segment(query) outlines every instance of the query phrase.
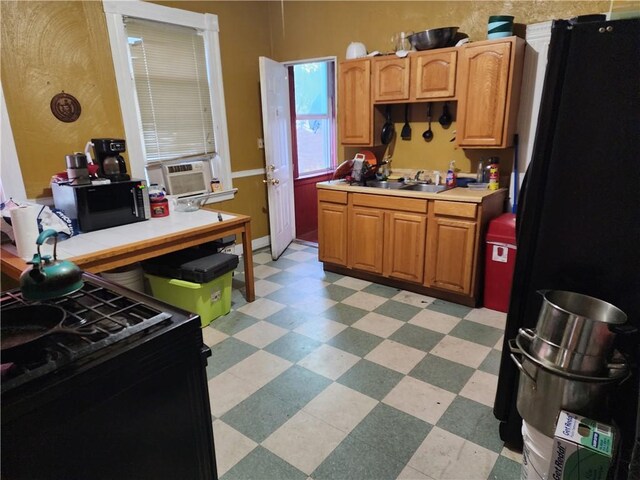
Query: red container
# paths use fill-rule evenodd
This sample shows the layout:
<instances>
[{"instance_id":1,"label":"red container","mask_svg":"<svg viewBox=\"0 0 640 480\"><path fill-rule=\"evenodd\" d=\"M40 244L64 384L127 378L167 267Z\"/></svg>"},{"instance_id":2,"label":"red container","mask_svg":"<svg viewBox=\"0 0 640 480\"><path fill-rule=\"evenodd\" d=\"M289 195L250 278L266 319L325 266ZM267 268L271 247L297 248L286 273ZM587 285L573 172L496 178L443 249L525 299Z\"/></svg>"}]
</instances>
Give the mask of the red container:
<instances>
[{"instance_id":1,"label":"red container","mask_svg":"<svg viewBox=\"0 0 640 480\"><path fill-rule=\"evenodd\" d=\"M509 303L516 253L516 246L515 229L516 218L515 214L505 213L490 222L486 238L486 261L484 291L484 307L503 312L508 312Z\"/></svg>"},{"instance_id":2,"label":"red container","mask_svg":"<svg viewBox=\"0 0 640 480\"><path fill-rule=\"evenodd\" d=\"M165 217L169 215L169 204L167 199L164 199L158 202L150 202L151 212L151 218Z\"/></svg>"}]
</instances>

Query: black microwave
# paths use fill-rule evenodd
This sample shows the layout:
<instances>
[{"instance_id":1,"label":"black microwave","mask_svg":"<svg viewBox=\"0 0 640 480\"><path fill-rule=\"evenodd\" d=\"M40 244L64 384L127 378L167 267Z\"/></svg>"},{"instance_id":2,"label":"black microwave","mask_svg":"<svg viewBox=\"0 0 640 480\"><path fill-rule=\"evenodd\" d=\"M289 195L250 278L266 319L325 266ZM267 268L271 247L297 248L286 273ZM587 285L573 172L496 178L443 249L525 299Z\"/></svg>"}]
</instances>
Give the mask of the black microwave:
<instances>
[{"instance_id":1,"label":"black microwave","mask_svg":"<svg viewBox=\"0 0 640 480\"><path fill-rule=\"evenodd\" d=\"M149 219L151 215L148 191L145 180L129 180L129 181L113 182L108 184L84 185L73 185L61 183L52 183L52 188L55 207L63 211L72 221L77 220L80 232L87 232L132 223Z\"/></svg>"}]
</instances>

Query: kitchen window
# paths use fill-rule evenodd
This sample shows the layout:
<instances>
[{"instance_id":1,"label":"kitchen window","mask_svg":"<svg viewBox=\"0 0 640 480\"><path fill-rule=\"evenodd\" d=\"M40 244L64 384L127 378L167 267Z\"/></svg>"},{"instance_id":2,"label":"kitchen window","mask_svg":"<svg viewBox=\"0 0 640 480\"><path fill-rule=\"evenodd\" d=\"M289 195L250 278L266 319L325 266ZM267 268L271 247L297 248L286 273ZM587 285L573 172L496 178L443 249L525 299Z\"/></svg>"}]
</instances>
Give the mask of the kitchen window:
<instances>
[{"instance_id":1,"label":"kitchen window","mask_svg":"<svg viewBox=\"0 0 640 480\"><path fill-rule=\"evenodd\" d=\"M293 91L291 95L292 103L292 135L294 158L294 176L298 178L307 177L332 171L335 167L335 93L335 64L333 60L293 64L289 66L290 77Z\"/></svg>"},{"instance_id":2,"label":"kitchen window","mask_svg":"<svg viewBox=\"0 0 640 480\"><path fill-rule=\"evenodd\" d=\"M181 162L205 162L203 185L208 189L210 180L217 177L223 186L223 191L212 195L214 202L233 198L228 138L221 69L217 16L186 11L143 2L104 1L104 9L108 27L132 173L134 177L146 178L152 183L166 184L161 166Z\"/></svg>"}]
</instances>

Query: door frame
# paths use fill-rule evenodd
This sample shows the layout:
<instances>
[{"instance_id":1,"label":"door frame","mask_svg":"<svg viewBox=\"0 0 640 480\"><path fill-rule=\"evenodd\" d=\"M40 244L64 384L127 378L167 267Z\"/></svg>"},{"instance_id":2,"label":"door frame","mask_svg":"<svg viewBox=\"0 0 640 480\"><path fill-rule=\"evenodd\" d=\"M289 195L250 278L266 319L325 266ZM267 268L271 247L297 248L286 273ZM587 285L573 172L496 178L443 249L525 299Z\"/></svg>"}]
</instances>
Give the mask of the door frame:
<instances>
[{"instance_id":1,"label":"door frame","mask_svg":"<svg viewBox=\"0 0 640 480\"><path fill-rule=\"evenodd\" d=\"M303 64L319 62L333 62L333 89L335 129L334 141L331 146L333 157L337 163L338 158L337 115L338 106L337 87L338 61L337 56L327 56L321 57L279 62L288 69L293 66ZM298 166L297 149L294 149L292 144L292 155L294 178L294 196L293 200L292 211L296 212L295 203L295 186L301 182L308 183L315 178L320 178L323 180L331 172L323 172L311 175L306 177L298 178ZM295 128L295 112L294 108L290 108L291 120L291 137L293 143L294 137L297 146L297 138ZM294 91L293 86L293 81L290 79L290 106L295 108L295 96L292 101L291 95ZM296 230L296 238L298 233Z\"/></svg>"},{"instance_id":2,"label":"door frame","mask_svg":"<svg viewBox=\"0 0 640 480\"><path fill-rule=\"evenodd\" d=\"M337 56L329 56L325 57L321 57L291 61L279 62L287 68L297 65L302 64L333 61L334 66L333 77L334 114L337 125L337 110L338 106L337 95ZM298 173L297 158L297 150L292 150L292 155L294 162L294 182L296 181ZM295 113L295 109L290 109L291 114L292 134L292 141L295 136L297 143L297 136L294 128ZM333 157L337 159L338 148L337 141L337 127L336 130L335 140L332 146L333 153ZM290 105L292 105L291 98L291 93L294 92L293 82L290 79ZM326 175L326 172L311 176L309 177ZM293 104L295 106L295 100Z\"/></svg>"}]
</instances>

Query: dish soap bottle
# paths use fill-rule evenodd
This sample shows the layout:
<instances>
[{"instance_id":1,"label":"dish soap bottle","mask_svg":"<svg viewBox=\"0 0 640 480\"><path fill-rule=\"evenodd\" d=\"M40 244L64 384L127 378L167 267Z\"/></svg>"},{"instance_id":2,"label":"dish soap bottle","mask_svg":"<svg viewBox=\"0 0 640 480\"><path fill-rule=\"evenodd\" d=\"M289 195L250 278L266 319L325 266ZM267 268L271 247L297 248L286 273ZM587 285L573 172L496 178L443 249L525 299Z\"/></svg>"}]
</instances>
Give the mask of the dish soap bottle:
<instances>
[{"instance_id":1,"label":"dish soap bottle","mask_svg":"<svg viewBox=\"0 0 640 480\"><path fill-rule=\"evenodd\" d=\"M457 177L455 171L455 162L456 161L452 160L449 165L449 170L447 171L446 180L446 186L452 188L450 187L455 187L457 182Z\"/></svg>"},{"instance_id":2,"label":"dish soap bottle","mask_svg":"<svg viewBox=\"0 0 640 480\"><path fill-rule=\"evenodd\" d=\"M499 157L491 157L489 161L490 161L489 177L489 190L499 190Z\"/></svg>"}]
</instances>

